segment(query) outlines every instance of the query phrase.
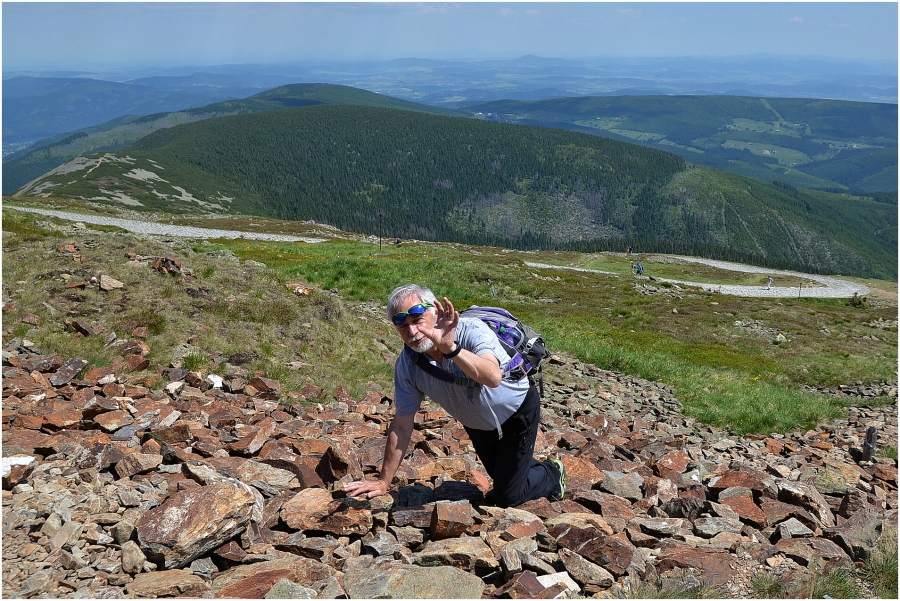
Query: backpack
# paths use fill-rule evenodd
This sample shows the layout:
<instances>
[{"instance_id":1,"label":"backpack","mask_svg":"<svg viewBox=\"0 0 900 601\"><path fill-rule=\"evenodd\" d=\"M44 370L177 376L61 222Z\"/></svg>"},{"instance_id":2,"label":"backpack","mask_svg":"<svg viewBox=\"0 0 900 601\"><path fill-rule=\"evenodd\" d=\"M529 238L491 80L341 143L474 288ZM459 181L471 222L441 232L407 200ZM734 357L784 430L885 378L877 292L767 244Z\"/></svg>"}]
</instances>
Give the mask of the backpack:
<instances>
[{"instance_id":1,"label":"backpack","mask_svg":"<svg viewBox=\"0 0 900 601\"><path fill-rule=\"evenodd\" d=\"M541 397L544 397L541 361L550 355L541 336L504 309L495 307L479 307L474 305L460 312L460 317L478 318L493 331L510 358L503 373L503 378L517 381L526 376L533 385L536 375ZM441 380L471 387L472 381L467 378L455 376L438 367L433 366L423 354L416 353L410 347L405 347L403 351L415 354L416 365L431 375Z\"/></svg>"}]
</instances>

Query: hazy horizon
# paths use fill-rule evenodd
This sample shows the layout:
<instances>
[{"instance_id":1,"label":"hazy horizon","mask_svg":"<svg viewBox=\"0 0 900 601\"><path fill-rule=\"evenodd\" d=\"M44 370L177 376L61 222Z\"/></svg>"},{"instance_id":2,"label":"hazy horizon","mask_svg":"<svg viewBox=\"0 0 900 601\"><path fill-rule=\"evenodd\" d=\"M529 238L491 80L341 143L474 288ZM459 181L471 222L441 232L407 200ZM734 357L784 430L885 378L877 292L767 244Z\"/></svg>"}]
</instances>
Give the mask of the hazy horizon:
<instances>
[{"instance_id":1,"label":"hazy horizon","mask_svg":"<svg viewBox=\"0 0 900 601\"><path fill-rule=\"evenodd\" d=\"M510 59L530 55L558 59L715 57L720 59L759 55L851 61L897 61L898 3L886 2L609 3L605 2L553 3L181 3L81 3L3 2L3 73L21 71L97 71L126 69L334 62L386 61L411 58L441 60Z\"/></svg>"}]
</instances>

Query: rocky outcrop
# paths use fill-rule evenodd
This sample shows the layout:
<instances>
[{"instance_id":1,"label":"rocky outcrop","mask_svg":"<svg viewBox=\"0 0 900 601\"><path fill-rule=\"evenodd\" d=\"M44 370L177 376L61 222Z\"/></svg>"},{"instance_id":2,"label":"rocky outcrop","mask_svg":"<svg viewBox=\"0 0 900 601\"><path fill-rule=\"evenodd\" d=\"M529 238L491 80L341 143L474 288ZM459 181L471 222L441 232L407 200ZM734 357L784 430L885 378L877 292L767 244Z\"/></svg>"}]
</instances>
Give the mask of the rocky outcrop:
<instances>
[{"instance_id":1,"label":"rocky outcrop","mask_svg":"<svg viewBox=\"0 0 900 601\"><path fill-rule=\"evenodd\" d=\"M897 408L850 407L847 417L809 431L742 437L707 427L683 416L673 390L656 383L554 358L545 375L546 395L536 453L558 456L567 466L569 490L563 501L537 500L503 510L484 500L491 486L461 426L435 405L425 404L418 414L409 452L389 494L371 499L346 498L343 483L378 472L386 429L392 413L391 398L374 389L356 400L341 388L328 392L314 386L286 394L293 404L279 404L280 383L235 369L219 380L182 369L160 367L154 375L134 375L126 362L85 372L82 359L40 356L13 340L3 354L3 592L11 597L426 598L506 598L617 597L637 583L697 582L716 586L722 597L750 597L749 577L765 571L787 579L793 572L866 560L886 530L897 522L897 465L895 459L860 460L866 429L877 428L880 444L897 446ZM882 385L877 392L896 398L896 386ZM132 345L137 358L144 347Z\"/></svg>"}]
</instances>

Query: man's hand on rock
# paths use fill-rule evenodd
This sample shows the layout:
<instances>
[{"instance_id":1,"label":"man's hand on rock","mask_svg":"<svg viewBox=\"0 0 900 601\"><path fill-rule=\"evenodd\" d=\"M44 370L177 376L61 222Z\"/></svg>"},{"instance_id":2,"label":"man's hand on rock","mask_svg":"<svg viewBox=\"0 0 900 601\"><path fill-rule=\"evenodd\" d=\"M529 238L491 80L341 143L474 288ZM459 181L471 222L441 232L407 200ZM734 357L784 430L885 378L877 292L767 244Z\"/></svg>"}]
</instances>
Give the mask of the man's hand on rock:
<instances>
[{"instance_id":1,"label":"man's hand on rock","mask_svg":"<svg viewBox=\"0 0 900 601\"><path fill-rule=\"evenodd\" d=\"M371 498L387 494L389 487L388 483L380 479L375 480L371 480L351 482L345 485L343 490L353 496L361 496L365 495L367 498Z\"/></svg>"}]
</instances>

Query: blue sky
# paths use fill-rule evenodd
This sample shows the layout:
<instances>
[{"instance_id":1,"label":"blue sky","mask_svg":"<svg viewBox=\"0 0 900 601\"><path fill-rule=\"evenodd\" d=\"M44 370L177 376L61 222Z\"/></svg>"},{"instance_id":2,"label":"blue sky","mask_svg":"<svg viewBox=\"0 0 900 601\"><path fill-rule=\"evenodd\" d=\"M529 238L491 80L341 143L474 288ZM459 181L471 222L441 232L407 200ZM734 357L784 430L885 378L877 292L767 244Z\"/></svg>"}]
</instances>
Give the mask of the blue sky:
<instances>
[{"instance_id":1,"label":"blue sky","mask_svg":"<svg viewBox=\"0 0 900 601\"><path fill-rule=\"evenodd\" d=\"M763 53L861 59L898 59L898 6L896 2L716 2L684 3L680 2L468 3L268 3L96 2L80 3L2 2L3 70L34 69L97 69L130 66L209 65L227 63L264 63L330 59L343 60L405 58L513 57L528 54L550 57L642 56L647 57L715 55L721 56Z\"/></svg>"}]
</instances>

